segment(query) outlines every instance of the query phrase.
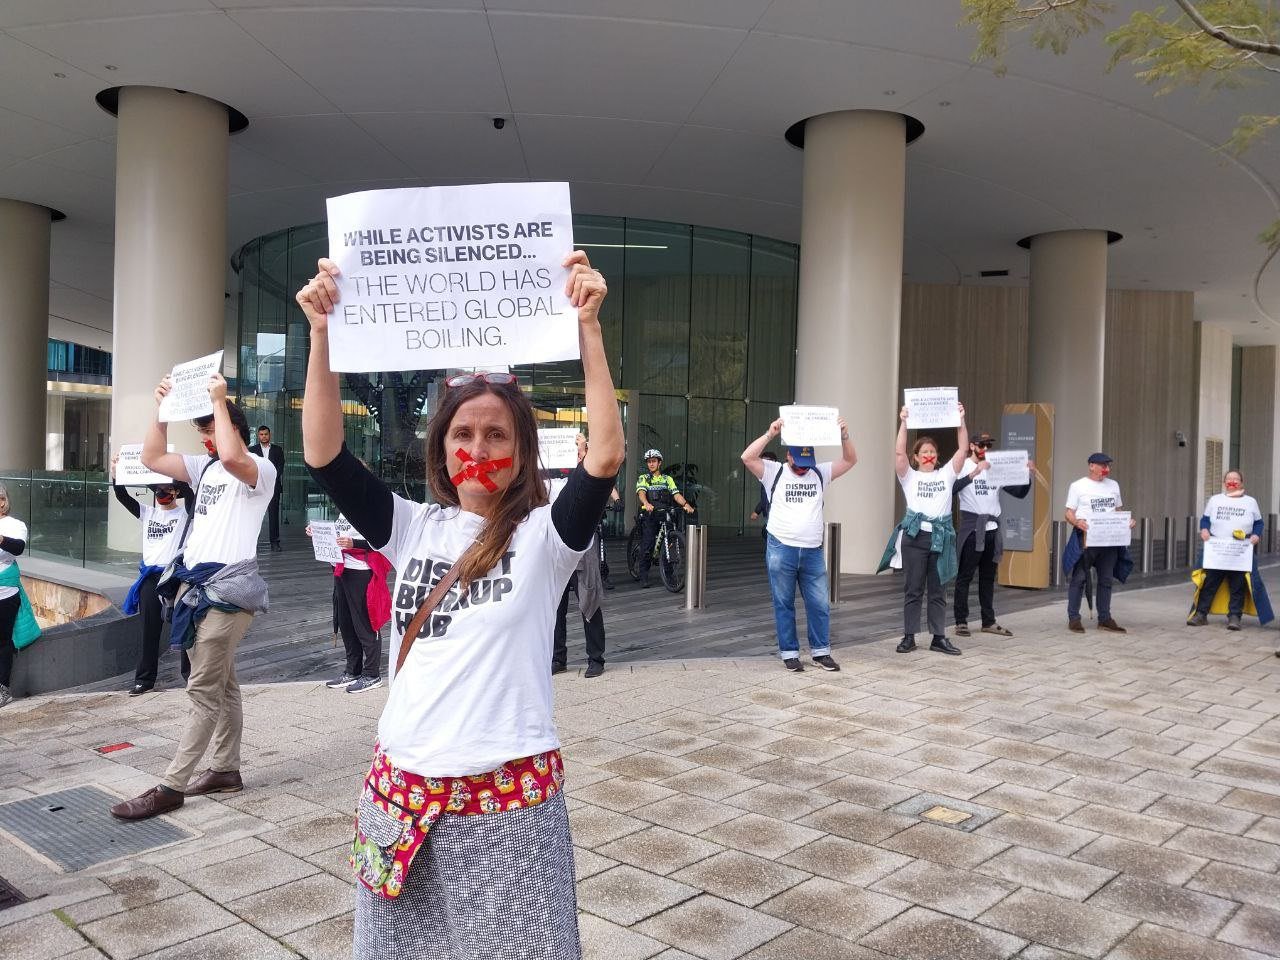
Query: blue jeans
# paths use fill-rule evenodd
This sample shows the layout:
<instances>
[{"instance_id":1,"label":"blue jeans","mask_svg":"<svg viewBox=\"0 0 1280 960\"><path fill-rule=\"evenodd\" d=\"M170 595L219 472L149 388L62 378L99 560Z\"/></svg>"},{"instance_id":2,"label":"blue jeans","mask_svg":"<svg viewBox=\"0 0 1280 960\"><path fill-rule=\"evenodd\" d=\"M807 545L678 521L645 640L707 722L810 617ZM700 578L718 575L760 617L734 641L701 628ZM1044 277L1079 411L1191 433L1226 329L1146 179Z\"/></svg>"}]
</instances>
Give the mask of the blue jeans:
<instances>
[{"instance_id":1,"label":"blue jeans","mask_svg":"<svg viewBox=\"0 0 1280 960\"><path fill-rule=\"evenodd\" d=\"M795 617L795 592L798 583L803 598L807 622L807 634L811 657L829 655L829 612L823 547L804 548L785 545L769 533L766 538L766 558L780 654L783 659L797 658L800 652Z\"/></svg>"}]
</instances>

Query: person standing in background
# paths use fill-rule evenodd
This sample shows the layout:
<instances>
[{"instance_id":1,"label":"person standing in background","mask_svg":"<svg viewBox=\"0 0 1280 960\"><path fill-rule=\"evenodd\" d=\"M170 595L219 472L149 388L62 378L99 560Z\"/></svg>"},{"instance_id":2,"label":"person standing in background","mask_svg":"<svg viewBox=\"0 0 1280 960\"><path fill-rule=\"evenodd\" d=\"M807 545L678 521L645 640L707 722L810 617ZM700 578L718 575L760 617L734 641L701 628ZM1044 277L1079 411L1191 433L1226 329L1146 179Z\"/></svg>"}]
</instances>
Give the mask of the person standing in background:
<instances>
[{"instance_id":1,"label":"person standing in background","mask_svg":"<svg viewBox=\"0 0 1280 960\"><path fill-rule=\"evenodd\" d=\"M285 465L285 455L282 447L271 442L272 430L264 424L257 429L257 442L248 448L250 453L267 459L275 468L276 474L274 490L267 511L270 549L274 552L282 552L280 536L280 513Z\"/></svg>"}]
</instances>

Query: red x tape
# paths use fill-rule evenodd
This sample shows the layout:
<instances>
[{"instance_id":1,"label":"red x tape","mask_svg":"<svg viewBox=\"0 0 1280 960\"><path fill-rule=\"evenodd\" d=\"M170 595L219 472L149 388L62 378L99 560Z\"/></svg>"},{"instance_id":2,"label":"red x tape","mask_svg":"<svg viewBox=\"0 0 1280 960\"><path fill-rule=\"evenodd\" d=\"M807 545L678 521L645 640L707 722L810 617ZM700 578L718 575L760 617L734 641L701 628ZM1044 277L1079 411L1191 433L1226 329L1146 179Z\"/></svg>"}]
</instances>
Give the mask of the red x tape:
<instances>
[{"instance_id":1,"label":"red x tape","mask_svg":"<svg viewBox=\"0 0 1280 960\"><path fill-rule=\"evenodd\" d=\"M457 487L469 479L476 479L483 485L488 492L494 492L499 488L487 474L512 466L512 457L506 457L495 460L477 461L465 450L460 448L456 451L456 455L465 465L463 469L451 477L451 482Z\"/></svg>"}]
</instances>

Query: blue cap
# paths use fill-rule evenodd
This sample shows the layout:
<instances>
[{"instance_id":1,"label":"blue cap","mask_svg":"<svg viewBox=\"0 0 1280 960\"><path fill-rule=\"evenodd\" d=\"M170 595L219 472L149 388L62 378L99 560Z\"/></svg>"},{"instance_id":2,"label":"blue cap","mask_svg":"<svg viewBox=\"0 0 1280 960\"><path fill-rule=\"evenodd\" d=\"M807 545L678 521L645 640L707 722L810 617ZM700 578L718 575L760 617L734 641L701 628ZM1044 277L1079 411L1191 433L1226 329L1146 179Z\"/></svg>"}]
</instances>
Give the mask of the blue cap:
<instances>
[{"instance_id":1,"label":"blue cap","mask_svg":"<svg viewBox=\"0 0 1280 960\"><path fill-rule=\"evenodd\" d=\"M807 468L811 468L816 466L813 446L789 446L787 449L795 466Z\"/></svg>"},{"instance_id":2,"label":"blue cap","mask_svg":"<svg viewBox=\"0 0 1280 960\"><path fill-rule=\"evenodd\" d=\"M1108 464L1112 462L1112 458L1103 452L1097 452L1090 455L1088 459L1088 464Z\"/></svg>"}]
</instances>

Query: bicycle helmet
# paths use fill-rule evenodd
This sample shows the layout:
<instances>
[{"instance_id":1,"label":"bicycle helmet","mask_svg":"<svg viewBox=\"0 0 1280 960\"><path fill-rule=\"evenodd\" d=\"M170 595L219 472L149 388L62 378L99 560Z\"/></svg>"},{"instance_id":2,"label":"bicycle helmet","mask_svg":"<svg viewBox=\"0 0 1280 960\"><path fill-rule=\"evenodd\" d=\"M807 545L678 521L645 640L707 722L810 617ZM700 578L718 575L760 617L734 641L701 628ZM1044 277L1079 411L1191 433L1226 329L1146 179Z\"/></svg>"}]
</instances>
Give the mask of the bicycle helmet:
<instances>
[{"instance_id":1,"label":"bicycle helmet","mask_svg":"<svg viewBox=\"0 0 1280 960\"><path fill-rule=\"evenodd\" d=\"M649 448L644 455L644 460L647 460L655 458L663 461L663 456L660 450L653 448Z\"/></svg>"}]
</instances>

